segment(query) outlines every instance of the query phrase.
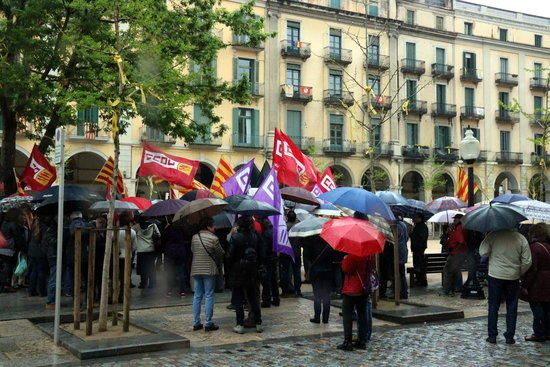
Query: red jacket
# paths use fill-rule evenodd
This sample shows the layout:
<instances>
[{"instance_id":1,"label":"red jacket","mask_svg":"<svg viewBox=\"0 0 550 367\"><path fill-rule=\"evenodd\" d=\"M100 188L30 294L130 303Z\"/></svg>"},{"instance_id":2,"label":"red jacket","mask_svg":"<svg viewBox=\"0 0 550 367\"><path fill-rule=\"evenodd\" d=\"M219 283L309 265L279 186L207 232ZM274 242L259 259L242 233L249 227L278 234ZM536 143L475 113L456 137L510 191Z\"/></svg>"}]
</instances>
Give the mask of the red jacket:
<instances>
[{"instance_id":1,"label":"red jacket","mask_svg":"<svg viewBox=\"0 0 550 367\"><path fill-rule=\"evenodd\" d=\"M448 239L448 246L451 254L463 254L467 253L468 249L465 233L463 229L462 224L459 223L455 228L451 230Z\"/></svg>"},{"instance_id":2,"label":"red jacket","mask_svg":"<svg viewBox=\"0 0 550 367\"><path fill-rule=\"evenodd\" d=\"M364 258L351 255L346 255L343 260L342 265L342 270L345 274L342 294L349 295L363 295L365 282L368 281L367 274L367 260Z\"/></svg>"},{"instance_id":3,"label":"red jacket","mask_svg":"<svg viewBox=\"0 0 550 367\"><path fill-rule=\"evenodd\" d=\"M522 281L522 287L526 289L528 293L528 300L531 302L550 302L550 244L542 242L532 242L530 246L532 257L532 264L529 270L524 275Z\"/></svg>"}]
</instances>

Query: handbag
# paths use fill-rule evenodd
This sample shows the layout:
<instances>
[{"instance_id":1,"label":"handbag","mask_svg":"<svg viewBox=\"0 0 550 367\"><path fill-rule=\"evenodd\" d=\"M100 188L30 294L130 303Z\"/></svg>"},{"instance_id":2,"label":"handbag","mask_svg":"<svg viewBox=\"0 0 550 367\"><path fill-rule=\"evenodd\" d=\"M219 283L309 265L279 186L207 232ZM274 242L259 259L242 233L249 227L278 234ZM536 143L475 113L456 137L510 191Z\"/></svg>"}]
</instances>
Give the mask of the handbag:
<instances>
[{"instance_id":1,"label":"handbag","mask_svg":"<svg viewBox=\"0 0 550 367\"><path fill-rule=\"evenodd\" d=\"M14 276L19 277L21 277L25 275L27 271L28 267L26 256L20 253L19 253L16 267L14 271Z\"/></svg>"},{"instance_id":2,"label":"handbag","mask_svg":"<svg viewBox=\"0 0 550 367\"><path fill-rule=\"evenodd\" d=\"M204 244L201 236L199 231L198 236L202 246L209 256L214 262L218 271L218 273L216 276L216 284L215 288L217 292L222 291L225 287L225 279L223 271L223 267L216 259L208 250Z\"/></svg>"}]
</instances>

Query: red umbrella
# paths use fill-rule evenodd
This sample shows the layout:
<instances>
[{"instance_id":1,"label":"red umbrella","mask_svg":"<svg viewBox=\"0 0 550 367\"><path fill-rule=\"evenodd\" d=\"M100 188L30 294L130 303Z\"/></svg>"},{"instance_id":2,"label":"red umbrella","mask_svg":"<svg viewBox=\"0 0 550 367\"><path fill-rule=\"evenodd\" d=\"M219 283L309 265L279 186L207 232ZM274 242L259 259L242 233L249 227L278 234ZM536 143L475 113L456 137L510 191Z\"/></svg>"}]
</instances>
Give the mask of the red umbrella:
<instances>
[{"instance_id":1,"label":"red umbrella","mask_svg":"<svg viewBox=\"0 0 550 367\"><path fill-rule=\"evenodd\" d=\"M385 240L384 235L380 232L368 221L349 217L339 219L334 219L324 224L323 228L320 235L331 247L338 251L357 256L364 257L383 252Z\"/></svg>"},{"instance_id":2,"label":"red umbrella","mask_svg":"<svg viewBox=\"0 0 550 367\"><path fill-rule=\"evenodd\" d=\"M140 210L146 210L150 207L152 206L152 202L149 200L145 198L137 197L127 197L122 199L121 200L121 201L128 202L135 204Z\"/></svg>"}]
</instances>

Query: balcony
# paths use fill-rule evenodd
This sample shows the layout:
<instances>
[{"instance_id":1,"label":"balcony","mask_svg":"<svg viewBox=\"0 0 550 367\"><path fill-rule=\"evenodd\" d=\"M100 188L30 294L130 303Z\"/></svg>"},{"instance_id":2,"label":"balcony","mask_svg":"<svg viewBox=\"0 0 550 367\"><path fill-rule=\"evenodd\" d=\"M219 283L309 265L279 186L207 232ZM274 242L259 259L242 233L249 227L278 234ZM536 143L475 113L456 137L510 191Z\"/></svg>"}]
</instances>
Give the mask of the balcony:
<instances>
[{"instance_id":1,"label":"balcony","mask_svg":"<svg viewBox=\"0 0 550 367\"><path fill-rule=\"evenodd\" d=\"M530 125L534 127L541 127L545 126L543 125L548 123L547 119L550 118L550 115L546 114L544 114L541 112L536 112L531 116L530 121Z\"/></svg>"},{"instance_id":2,"label":"balcony","mask_svg":"<svg viewBox=\"0 0 550 367\"><path fill-rule=\"evenodd\" d=\"M393 152L392 151L390 147L387 143L381 143L377 145L376 145L373 150L373 154L375 158L389 158L391 157ZM368 146L365 150L365 154L368 154L369 150Z\"/></svg>"},{"instance_id":3,"label":"balcony","mask_svg":"<svg viewBox=\"0 0 550 367\"><path fill-rule=\"evenodd\" d=\"M523 154L521 153L514 152L500 151L502 152L497 152L495 158L496 158L496 162L502 164L522 164L523 162Z\"/></svg>"},{"instance_id":4,"label":"balcony","mask_svg":"<svg viewBox=\"0 0 550 367\"><path fill-rule=\"evenodd\" d=\"M495 73L495 83L499 86L509 87L513 87L518 85L518 77L516 74L502 73Z\"/></svg>"},{"instance_id":5,"label":"balcony","mask_svg":"<svg viewBox=\"0 0 550 367\"><path fill-rule=\"evenodd\" d=\"M339 156L347 156L352 155L356 153L356 141L337 139L325 139L323 142L323 152L328 155Z\"/></svg>"},{"instance_id":6,"label":"balcony","mask_svg":"<svg viewBox=\"0 0 550 367\"><path fill-rule=\"evenodd\" d=\"M387 110L385 111L391 110L392 106L392 98L389 96L380 96L364 95L362 99L363 99L363 105L367 110L369 105L369 104L377 111L378 111Z\"/></svg>"},{"instance_id":7,"label":"balcony","mask_svg":"<svg viewBox=\"0 0 550 367\"><path fill-rule=\"evenodd\" d=\"M233 148L238 149L262 149L263 145L260 138L260 135L254 135L237 132L232 134L232 142Z\"/></svg>"},{"instance_id":8,"label":"balcony","mask_svg":"<svg viewBox=\"0 0 550 367\"><path fill-rule=\"evenodd\" d=\"M281 87L281 100L286 101L303 103L304 105L312 101L312 87L304 86L294 86L283 84ZM292 87L292 89L289 88Z\"/></svg>"},{"instance_id":9,"label":"balcony","mask_svg":"<svg viewBox=\"0 0 550 367\"><path fill-rule=\"evenodd\" d=\"M434 148L433 151L433 155L434 159L438 162L447 163L453 163L459 160L459 150L454 148Z\"/></svg>"},{"instance_id":10,"label":"balcony","mask_svg":"<svg viewBox=\"0 0 550 367\"><path fill-rule=\"evenodd\" d=\"M368 54L367 59L365 62L365 67L367 67L369 71L370 70L385 71L389 69L389 56L380 55L372 54Z\"/></svg>"},{"instance_id":11,"label":"balcony","mask_svg":"<svg viewBox=\"0 0 550 367\"><path fill-rule=\"evenodd\" d=\"M326 63L331 63L338 64L342 66L346 66L352 63L352 51L348 49L341 49L329 47L324 47L324 59Z\"/></svg>"},{"instance_id":12,"label":"balcony","mask_svg":"<svg viewBox=\"0 0 550 367\"><path fill-rule=\"evenodd\" d=\"M142 126L140 132L141 140L155 143L160 144L175 144L177 140L169 135L165 134L160 130L155 128L150 127Z\"/></svg>"},{"instance_id":13,"label":"balcony","mask_svg":"<svg viewBox=\"0 0 550 367\"><path fill-rule=\"evenodd\" d=\"M432 75L434 78L447 80L447 81L453 78L454 78L454 66L450 65L435 63L434 62L431 66L432 70Z\"/></svg>"},{"instance_id":14,"label":"balcony","mask_svg":"<svg viewBox=\"0 0 550 367\"><path fill-rule=\"evenodd\" d=\"M250 37L245 35L239 35L233 34L232 43L233 47L237 49L239 49L258 52L262 51L264 48L264 44L260 42L255 44L251 42Z\"/></svg>"},{"instance_id":15,"label":"balcony","mask_svg":"<svg viewBox=\"0 0 550 367\"><path fill-rule=\"evenodd\" d=\"M311 47L310 43L299 41L282 40L281 43L281 56L284 58L297 58L303 60L307 60L311 55Z\"/></svg>"},{"instance_id":16,"label":"balcony","mask_svg":"<svg viewBox=\"0 0 550 367\"><path fill-rule=\"evenodd\" d=\"M497 123L507 123L512 124L519 123L520 118L519 117L519 112L515 112L502 109L499 109L495 111L495 119Z\"/></svg>"},{"instance_id":17,"label":"balcony","mask_svg":"<svg viewBox=\"0 0 550 367\"><path fill-rule=\"evenodd\" d=\"M205 149L214 149L218 148L222 146L222 143L220 138L215 138L211 136L197 136L192 142L188 142L188 145L191 146L199 147Z\"/></svg>"},{"instance_id":18,"label":"balcony","mask_svg":"<svg viewBox=\"0 0 550 367\"><path fill-rule=\"evenodd\" d=\"M421 146L402 146L402 154L405 160L416 161L423 161L429 158L430 154L430 152L429 147Z\"/></svg>"},{"instance_id":19,"label":"balcony","mask_svg":"<svg viewBox=\"0 0 550 367\"><path fill-rule=\"evenodd\" d=\"M260 98L264 96L264 84L262 83L253 82L255 83L250 83L252 97L256 98Z\"/></svg>"},{"instance_id":20,"label":"balcony","mask_svg":"<svg viewBox=\"0 0 550 367\"><path fill-rule=\"evenodd\" d=\"M401 60L401 67L400 69L403 74L421 75L425 73L425 61L413 59L408 59L406 58Z\"/></svg>"},{"instance_id":21,"label":"balcony","mask_svg":"<svg viewBox=\"0 0 550 367\"><path fill-rule=\"evenodd\" d=\"M100 129L97 123L86 122L84 123L78 123L74 126L67 126L67 135L70 139L79 140L84 140L100 142L106 142L110 140L111 134L102 129Z\"/></svg>"},{"instance_id":22,"label":"balcony","mask_svg":"<svg viewBox=\"0 0 550 367\"><path fill-rule=\"evenodd\" d=\"M291 135L289 136L296 145L296 146L302 150L302 151L307 152L310 148L315 146L315 138L311 137L297 136L293 136Z\"/></svg>"},{"instance_id":23,"label":"balcony","mask_svg":"<svg viewBox=\"0 0 550 367\"><path fill-rule=\"evenodd\" d=\"M533 78L530 78L530 90L536 91L540 91L544 92L549 90L549 80L545 78L537 77Z\"/></svg>"},{"instance_id":24,"label":"balcony","mask_svg":"<svg viewBox=\"0 0 550 367\"><path fill-rule=\"evenodd\" d=\"M550 163L550 154L546 153L544 157L541 153L533 152L531 154L531 164L534 165L540 165L543 160L548 163L549 161Z\"/></svg>"},{"instance_id":25,"label":"balcony","mask_svg":"<svg viewBox=\"0 0 550 367\"><path fill-rule=\"evenodd\" d=\"M324 104L328 106L339 107L349 107L353 105L355 101L354 102L353 94L349 92L340 90L335 90L327 89L329 90L324 90L323 97Z\"/></svg>"},{"instance_id":26,"label":"balcony","mask_svg":"<svg viewBox=\"0 0 550 367\"><path fill-rule=\"evenodd\" d=\"M476 69L462 68L461 67L460 76L460 80L464 82L469 82L477 84L478 83L482 81L482 76L480 71Z\"/></svg>"},{"instance_id":27,"label":"balcony","mask_svg":"<svg viewBox=\"0 0 550 367\"><path fill-rule=\"evenodd\" d=\"M476 161L481 162L486 162L488 159L488 151L485 150L481 150L479 155Z\"/></svg>"},{"instance_id":28,"label":"balcony","mask_svg":"<svg viewBox=\"0 0 550 367\"><path fill-rule=\"evenodd\" d=\"M406 114L411 115L416 115L421 116L427 113L427 102L425 101L417 100L413 100L409 99L409 101L408 105L406 109ZM404 103L408 100L402 100L401 103L401 107Z\"/></svg>"},{"instance_id":29,"label":"balcony","mask_svg":"<svg viewBox=\"0 0 550 367\"><path fill-rule=\"evenodd\" d=\"M478 120L484 119L485 115L485 111L483 107L469 106L462 106L461 109L460 117L464 120Z\"/></svg>"},{"instance_id":30,"label":"balcony","mask_svg":"<svg viewBox=\"0 0 550 367\"><path fill-rule=\"evenodd\" d=\"M432 104L432 116L436 117L449 118L453 118L457 116L456 105L452 104L440 103L438 103L437 102Z\"/></svg>"}]
</instances>

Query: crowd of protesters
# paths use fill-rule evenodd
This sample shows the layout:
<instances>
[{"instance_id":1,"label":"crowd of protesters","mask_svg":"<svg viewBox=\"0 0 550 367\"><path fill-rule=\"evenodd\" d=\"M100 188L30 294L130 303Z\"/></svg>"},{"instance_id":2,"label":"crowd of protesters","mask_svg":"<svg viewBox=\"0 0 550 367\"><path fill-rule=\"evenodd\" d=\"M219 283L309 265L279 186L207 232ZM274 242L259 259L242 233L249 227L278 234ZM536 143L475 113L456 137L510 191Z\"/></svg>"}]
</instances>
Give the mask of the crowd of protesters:
<instances>
[{"instance_id":1,"label":"crowd of protesters","mask_svg":"<svg viewBox=\"0 0 550 367\"><path fill-rule=\"evenodd\" d=\"M310 320L313 324L329 323L331 300L336 297L342 298L342 313L344 329L344 342L338 347L343 350L364 349L371 336L372 328L372 297L377 288L381 298L387 297L395 282L393 278L393 246L397 246L401 299L408 299L405 265L411 248L416 286L427 286L425 255L429 234L428 228L420 216L413 218L413 225L409 226L400 219L396 222L395 244L388 242L379 258L379 273L375 269L374 257L361 258L336 252L318 236L291 240L295 258L273 252L273 230L267 218L240 217L231 229L215 229L213 218L204 218L196 225L162 219L153 219L125 212L118 216L119 274L122 285L125 262L126 228L130 227L132 261L140 278L138 287L142 289L158 288L157 276L163 268L167 297L181 297L193 291L193 330L216 331L219 327L213 322L215 292L231 289L231 306L237 315L233 332L242 334L248 326L262 333L262 308L279 307L282 298L302 296L302 269L313 290L313 316ZM477 263L488 260L489 311L488 342L496 343L498 310L502 299L506 302L507 314L506 343L514 343L518 298L528 301L533 313L533 335L524 338L529 341L550 340L550 238L548 224L533 224L525 236L515 229L493 232L485 237L463 230L460 213L454 217L452 225L444 229L441 237L442 253L448 254L443 271L443 295L450 296L463 288L462 269L468 263L469 275L466 284L477 281ZM53 308L55 303L57 240L57 216L35 215L29 205L23 204L4 213L1 219L0 268L0 292L13 292L25 286L29 297L46 297L46 308ZM77 211L65 216L62 271L62 295L71 297L74 291L75 233L80 227L82 235L82 269L88 269L87 243L92 229L96 229L95 294L98 299L106 242L107 218L103 215L90 216ZM291 210L286 213L288 229L297 223L296 214ZM358 327L357 340L352 341L352 326L355 319ZM201 305L204 300L204 316L201 316ZM84 284L87 271L82 271Z\"/></svg>"}]
</instances>

